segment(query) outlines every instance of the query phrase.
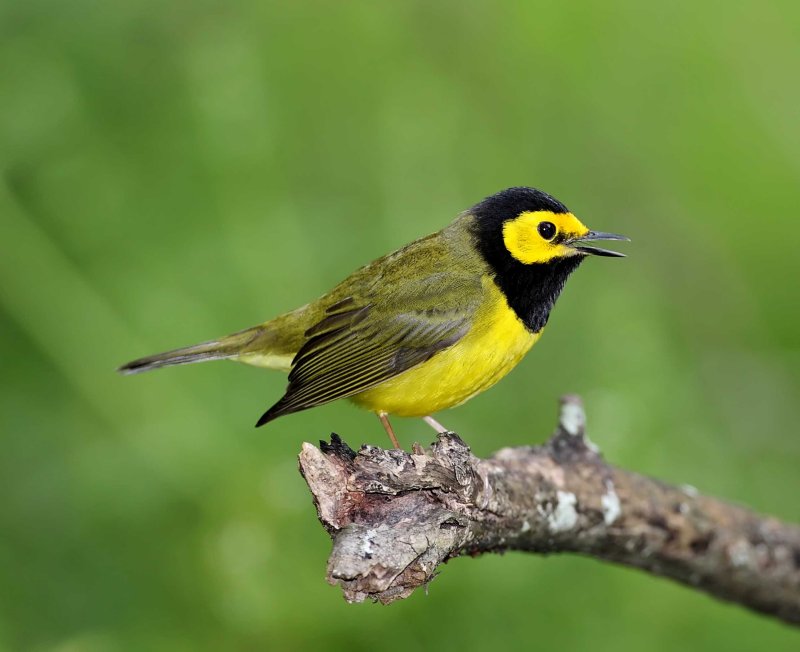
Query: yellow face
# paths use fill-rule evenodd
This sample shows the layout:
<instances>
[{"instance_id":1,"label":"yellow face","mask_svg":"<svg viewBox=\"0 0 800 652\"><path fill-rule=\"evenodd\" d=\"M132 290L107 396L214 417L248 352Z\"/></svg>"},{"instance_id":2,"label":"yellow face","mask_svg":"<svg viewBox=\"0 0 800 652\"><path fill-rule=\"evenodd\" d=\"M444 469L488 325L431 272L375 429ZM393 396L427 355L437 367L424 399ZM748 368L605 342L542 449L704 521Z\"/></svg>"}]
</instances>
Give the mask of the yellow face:
<instances>
[{"instance_id":1,"label":"yellow face","mask_svg":"<svg viewBox=\"0 0 800 652\"><path fill-rule=\"evenodd\" d=\"M571 213L555 213L548 211L523 212L514 219L508 220L503 224L503 239L505 247L514 258L523 264L545 263L557 258L581 255L581 252L565 243L573 239L586 237L591 231Z\"/></svg>"}]
</instances>

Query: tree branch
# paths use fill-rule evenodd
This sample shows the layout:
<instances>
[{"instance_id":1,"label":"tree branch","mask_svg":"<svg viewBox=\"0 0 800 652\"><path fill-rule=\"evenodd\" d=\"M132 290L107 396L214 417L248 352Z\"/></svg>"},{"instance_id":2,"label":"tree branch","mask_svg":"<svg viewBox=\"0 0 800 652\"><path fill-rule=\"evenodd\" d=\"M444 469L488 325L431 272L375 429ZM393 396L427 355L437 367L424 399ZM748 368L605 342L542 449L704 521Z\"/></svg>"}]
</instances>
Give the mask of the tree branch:
<instances>
[{"instance_id":1,"label":"tree branch","mask_svg":"<svg viewBox=\"0 0 800 652\"><path fill-rule=\"evenodd\" d=\"M303 444L299 467L311 490L322 523L334 541L327 572L329 582L341 586L348 601L376 600L385 603L406 597L432 579L438 566L451 557L512 549L540 553L575 552L646 570L799 626L800 622L800 528L697 493L692 487L677 487L608 465L584 433L585 416L578 397L563 398L559 425L553 437L543 446L502 449L487 459L478 459L455 433L441 434L427 453L416 444L412 453L366 446L356 453L334 434L330 444Z\"/></svg>"}]
</instances>

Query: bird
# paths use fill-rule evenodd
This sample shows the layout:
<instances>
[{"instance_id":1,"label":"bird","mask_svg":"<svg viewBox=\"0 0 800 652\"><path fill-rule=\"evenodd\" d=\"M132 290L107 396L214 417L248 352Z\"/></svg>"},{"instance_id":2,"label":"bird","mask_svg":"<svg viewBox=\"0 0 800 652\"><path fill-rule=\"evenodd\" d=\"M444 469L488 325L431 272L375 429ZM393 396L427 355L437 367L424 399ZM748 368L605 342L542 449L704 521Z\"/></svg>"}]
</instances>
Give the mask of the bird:
<instances>
[{"instance_id":1,"label":"bird","mask_svg":"<svg viewBox=\"0 0 800 652\"><path fill-rule=\"evenodd\" d=\"M345 398L378 416L395 449L400 446L388 416L421 417L440 434L448 430L432 415L462 404L494 385L515 367L539 339L568 277L590 256L625 257L622 253L595 246L596 241L628 241L626 236L590 230L565 205L547 193L531 187L512 187L487 197L459 215L444 228L361 267L321 297L297 309L229 336L133 360L117 370L126 375L169 366L223 359L289 372L286 393L257 420L257 428L282 416Z\"/></svg>"}]
</instances>

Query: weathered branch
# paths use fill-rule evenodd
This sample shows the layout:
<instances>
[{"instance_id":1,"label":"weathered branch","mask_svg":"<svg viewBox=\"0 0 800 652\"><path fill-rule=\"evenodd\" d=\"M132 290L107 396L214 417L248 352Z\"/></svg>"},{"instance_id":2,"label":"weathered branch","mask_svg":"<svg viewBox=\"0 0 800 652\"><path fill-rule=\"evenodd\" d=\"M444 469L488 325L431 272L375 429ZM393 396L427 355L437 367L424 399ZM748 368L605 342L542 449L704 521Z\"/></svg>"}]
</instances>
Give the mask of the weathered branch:
<instances>
[{"instance_id":1,"label":"weathered branch","mask_svg":"<svg viewBox=\"0 0 800 652\"><path fill-rule=\"evenodd\" d=\"M416 445L413 453L366 446L356 453L333 434L331 444L304 444L299 466L312 492L320 519L334 541L328 565L328 582L342 586L346 600L359 601L369 598L386 603L405 597L431 580L438 565L454 556L514 549L539 553L576 552L643 569L797 625L800 621L800 528L700 494L690 487L676 487L608 465L584 434L584 413L578 397L564 397L557 433L543 446L502 449L487 459L478 459L455 433L442 434L426 453Z\"/></svg>"}]
</instances>

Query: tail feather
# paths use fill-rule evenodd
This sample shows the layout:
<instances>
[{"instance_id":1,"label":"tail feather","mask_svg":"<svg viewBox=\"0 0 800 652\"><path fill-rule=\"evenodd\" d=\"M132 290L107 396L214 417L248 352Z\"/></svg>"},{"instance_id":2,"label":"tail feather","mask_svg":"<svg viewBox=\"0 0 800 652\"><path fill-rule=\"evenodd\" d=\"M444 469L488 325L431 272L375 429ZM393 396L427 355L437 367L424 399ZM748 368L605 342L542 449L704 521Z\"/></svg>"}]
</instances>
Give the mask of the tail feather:
<instances>
[{"instance_id":1,"label":"tail feather","mask_svg":"<svg viewBox=\"0 0 800 652\"><path fill-rule=\"evenodd\" d=\"M119 373L129 375L139 373L163 367L195 363L213 360L232 359L238 357L265 332L265 326L262 325L247 329L222 338L201 343L144 357L130 362L118 368Z\"/></svg>"},{"instance_id":2,"label":"tail feather","mask_svg":"<svg viewBox=\"0 0 800 652\"><path fill-rule=\"evenodd\" d=\"M158 368L213 360L236 359L246 363L269 368L287 370L295 354L302 345L305 338L304 333L317 318L312 306L304 306L296 310L264 323L215 340L148 356L132 361L120 367L118 371L124 374L135 374Z\"/></svg>"},{"instance_id":3,"label":"tail feather","mask_svg":"<svg viewBox=\"0 0 800 652\"><path fill-rule=\"evenodd\" d=\"M231 359L239 354L224 345L224 340L219 341L211 341L187 347L181 348L144 357L130 362L118 368L119 373L130 375L163 367L201 362L210 360Z\"/></svg>"}]
</instances>

